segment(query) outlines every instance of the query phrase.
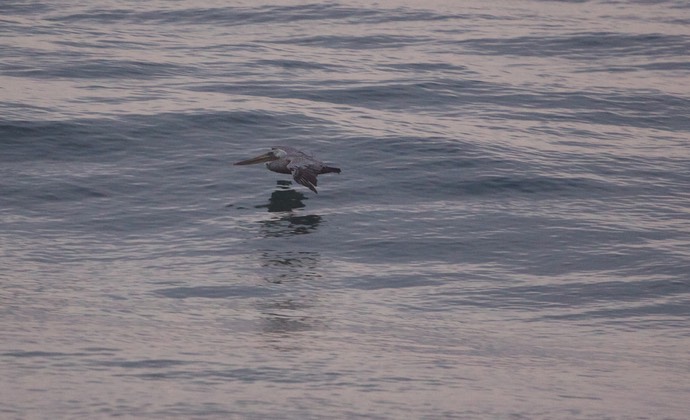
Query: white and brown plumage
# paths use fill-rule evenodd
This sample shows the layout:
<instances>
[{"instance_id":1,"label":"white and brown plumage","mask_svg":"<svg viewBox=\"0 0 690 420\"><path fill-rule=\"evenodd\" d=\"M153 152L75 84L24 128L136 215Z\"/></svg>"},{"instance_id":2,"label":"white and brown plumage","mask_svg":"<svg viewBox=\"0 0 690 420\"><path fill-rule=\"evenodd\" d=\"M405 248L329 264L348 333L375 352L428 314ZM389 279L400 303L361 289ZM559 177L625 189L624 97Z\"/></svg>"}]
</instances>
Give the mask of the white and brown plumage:
<instances>
[{"instance_id":1,"label":"white and brown plumage","mask_svg":"<svg viewBox=\"0 0 690 420\"><path fill-rule=\"evenodd\" d=\"M268 152L250 159L237 162L234 165L247 165L266 162L266 166L270 171L286 174L291 174L296 182L307 187L317 194L317 175L328 173L341 173L341 168L331 167L296 149L286 146L275 146Z\"/></svg>"}]
</instances>

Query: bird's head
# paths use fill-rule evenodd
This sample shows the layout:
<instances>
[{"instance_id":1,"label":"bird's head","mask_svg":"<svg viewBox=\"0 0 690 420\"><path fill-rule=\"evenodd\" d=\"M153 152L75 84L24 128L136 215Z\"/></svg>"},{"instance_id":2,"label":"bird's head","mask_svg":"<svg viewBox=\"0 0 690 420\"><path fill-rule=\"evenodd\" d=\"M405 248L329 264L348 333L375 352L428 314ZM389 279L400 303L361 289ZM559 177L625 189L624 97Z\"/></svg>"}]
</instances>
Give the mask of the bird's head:
<instances>
[{"instance_id":1,"label":"bird's head","mask_svg":"<svg viewBox=\"0 0 690 420\"><path fill-rule=\"evenodd\" d=\"M266 153L260 155L253 158L241 161L235 163L235 165L247 165L260 163L264 162L268 162L280 159L286 156L287 154L286 152L278 147L272 147L270 151Z\"/></svg>"}]
</instances>

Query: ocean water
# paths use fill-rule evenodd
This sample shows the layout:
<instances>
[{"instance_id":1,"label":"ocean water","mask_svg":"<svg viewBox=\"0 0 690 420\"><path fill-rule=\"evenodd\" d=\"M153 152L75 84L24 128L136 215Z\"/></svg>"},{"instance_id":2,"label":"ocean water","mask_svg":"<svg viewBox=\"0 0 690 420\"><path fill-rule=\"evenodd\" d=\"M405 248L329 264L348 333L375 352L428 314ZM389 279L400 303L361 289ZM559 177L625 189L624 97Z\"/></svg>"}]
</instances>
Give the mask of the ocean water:
<instances>
[{"instance_id":1,"label":"ocean water","mask_svg":"<svg viewBox=\"0 0 690 420\"><path fill-rule=\"evenodd\" d=\"M0 417L8 419L77 418L233 418L684 419L690 416L690 28L690 5L684 1L488 1L272 2L67 0L58 2L2 1L0 16ZM260 166L232 166L279 143L298 147L343 171L320 176L318 194Z\"/></svg>"}]
</instances>

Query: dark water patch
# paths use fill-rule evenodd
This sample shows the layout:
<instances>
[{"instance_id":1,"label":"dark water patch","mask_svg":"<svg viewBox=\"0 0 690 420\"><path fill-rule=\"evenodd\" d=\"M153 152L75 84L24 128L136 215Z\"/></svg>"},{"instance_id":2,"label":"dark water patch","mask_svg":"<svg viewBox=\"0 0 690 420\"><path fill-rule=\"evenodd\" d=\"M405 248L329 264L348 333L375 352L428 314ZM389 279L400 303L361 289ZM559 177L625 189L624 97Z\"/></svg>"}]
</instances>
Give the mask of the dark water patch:
<instances>
[{"instance_id":1,"label":"dark water patch","mask_svg":"<svg viewBox=\"0 0 690 420\"><path fill-rule=\"evenodd\" d=\"M230 368L220 365L214 369L186 369L166 370L158 372L130 373L125 373L124 376L133 376L144 379L153 380L191 380L196 382L213 381L209 383L224 383L229 381L249 384L267 382L278 384L284 384L321 383L334 381L343 375L336 372L313 371L278 368L267 366L255 368Z\"/></svg>"},{"instance_id":2,"label":"dark water patch","mask_svg":"<svg viewBox=\"0 0 690 420\"><path fill-rule=\"evenodd\" d=\"M439 89L436 82L425 82L412 81L403 83L391 83L372 85L346 87L338 89L321 89L317 91L297 93L307 99L334 103L394 110L428 108L435 108L454 99L458 99L457 94L451 90ZM468 81L463 85L467 88L462 90L463 94L468 94L476 87L472 81Z\"/></svg>"},{"instance_id":3,"label":"dark water patch","mask_svg":"<svg viewBox=\"0 0 690 420\"><path fill-rule=\"evenodd\" d=\"M562 57L572 59L596 59L625 56L676 57L685 55L690 45L690 36L682 35L650 34L628 34L612 32L585 32L556 37L534 36L526 36L511 38L495 38L471 39L459 43L476 53L490 55L506 55L544 57Z\"/></svg>"},{"instance_id":4,"label":"dark water patch","mask_svg":"<svg viewBox=\"0 0 690 420\"><path fill-rule=\"evenodd\" d=\"M586 305L600 303L644 302L649 299L678 297L687 296L690 292L690 283L679 282L664 278L656 280L649 279L643 280L600 281L589 283L556 284L537 286L522 286L506 288L502 288L491 298L497 298L509 302L518 302L522 304L533 303L539 305L551 305L575 307L582 307Z\"/></svg>"},{"instance_id":5,"label":"dark water patch","mask_svg":"<svg viewBox=\"0 0 690 420\"><path fill-rule=\"evenodd\" d=\"M91 354L108 355L113 355L120 351L121 350L116 348L94 347L87 347L82 349L83 350Z\"/></svg>"},{"instance_id":6,"label":"dark water patch","mask_svg":"<svg viewBox=\"0 0 690 420\"><path fill-rule=\"evenodd\" d=\"M286 71L313 70L320 70L335 71L342 68L342 67L334 65L293 59L260 59L253 62L258 66L270 66L280 68Z\"/></svg>"},{"instance_id":7,"label":"dark water patch","mask_svg":"<svg viewBox=\"0 0 690 420\"><path fill-rule=\"evenodd\" d=\"M488 99L495 103L502 105L535 108L589 110L616 110L638 112L642 113L665 112L670 109L683 109L690 105L690 99L684 97L650 91L646 92L633 90L624 92L616 91L581 91L577 92L552 90L547 91L510 89L506 87L506 89L496 88L497 93L489 93Z\"/></svg>"},{"instance_id":8,"label":"dark water patch","mask_svg":"<svg viewBox=\"0 0 690 420\"><path fill-rule=\"evenodd\" d=\"M49 16L49 20L72 23L83 22L93 22L105 24L122 23L148 24L203 25L213 24L229 26L240 26L262 24L292 24L311 21L325 21L337 24L362 23L374 24L379 23L414 21L438 21L456 18L451 14L437 14L432 12L407 8L384 9L351 7L336 3L311 3L298 5L262 5L254 7L191 7L172 10L143 10L94 8L81 13Z\"/></svg>"},{"instance_id":9,"label":"dark water patch","mask_svg":"<svg viewBox=\"0 0 690 420\"><path fill-rule=\"evenodd\" d=\"M37 2L31 2L7 0L0 3L0 14L4 16L17 15L23 15L41 13L45 13L56 9L59 6Z\"/></svg>"},{"instance_id":10,"label":"dark water patch","mask_svg":"<svg viewBox=\"0 0 690 420\"><path fill-rule=\"evenodd\" d=\"M583 91L579 92L552 90L546 91L528 90L471 79L460 79L436 78L432 80L414 80L372 84L335 82L329 81L305 90L302 86L283 82L244 82L227 85L205 85L190 87L194 90L277 98L291 98L380 109L395 110L444 109L450 114L481 111L483 118L495 120L531 120L555 122L570 121L608 125L653 128L678 131L690 130L690 118L685 111L690 107L690 99L680 96L649 91L604 92L598 91Z\"/></svg>"},{"instance_id":11,"label":"dark water patch","mask_svg":"<svg viewBox=\"0 0 690 420\"><path fill-rule=\"evenodd\" d=\"M135 376L142 378L155 380L176 378L181 379L193 380L214 379L224 382L230 381L234 382L251 383L269 381L272 383L284 383L291 384L323 382L329 383L341 377L342 373L325 371L322 368L317 371L311 371L277 368L268 366L256 368L224 368L220 365L217 369L195 370L180 370L156 373L152 373L136 374Z\"/></svg>"},{"instance_id":12,"label":"dark water patch","mask_svg":"<svg viewBox=\"0 0 690 420\"><path fill-rule=\"evenodd\" d=\"M218 85L218 84L195 86L191 90L218 92L255 96L262 96L274 98L289 98L373 108L394 110L431 108L435 110L452 102L456 104L471 103L480 97L479 93L493 90L492 84L474 80L455 80L444 83L417 79L406 81L371 84L365 83L345 83L341 81L330 81L314 84L308 89L284 81L242 82L229 85Z\"/></svg>"},{"instance_id":13,"label":"dark water patch","mask_svg":"<svg viewBox=\"0 0 690 420\"><path fill-rule=\"evenodd\" d=\"M54 58L37 66L26 67L4 70L5 74L18 77L28 77L40 79L53 79L57 78L72 79L149 79L168 76L185 74L189 72L189 68L168 63L125 60L93 59L86 60L82 58L78 60L67 60L63 57Z\"/></svg>"},{"instance_id":14,"label":"dark water patch","mask_svg":"<svg viewBox=\"0 0 690 420\"><path fill-rule=\"evenodd\" d=\"M0 16L0 34L5 35L12 36L16 35L17 32L21 32L22 29L24 29L24 25L13 19L5 19ZM0 45L0 56L7 56L6 51L13 49L5 45Z\"/></svg>"},{"instance_id":15,"label":"dark water patch","mask_svg":"<svg viewBox=\"0 0 690 420\"><path fill-rule=\"evenodd\" d=\"M130 139L120 134L113 128L118 125L114 120L106 119L55 121L0 121L0 146L3 152L0 156L0 161L10 162L40 160L73 160L87 157L91 158L119 153L124 151L132 144Z\"/></svg>"},{"instance_id":16,"label":"dark water patch","mask_svg":"<svg viewBox=\"0 0 690 420\"><path fill-rule=\"evenodd\" d=\"M169 298L177 299L198 298L221 299L240 297L242 298L261 297L271 296L275 294L271 289L258 287L244 286L199 286L195 287L179 287L154 290L154 294Z\"/></svg>"},{"instance_id":17,"label":"dark water patch","mask_svg":"<svg viewBox=\"0 0 690 420\"><path fill-rule=\"evenodd\" d=\"M12 357L19 358L55 358L78 357L90 355L90 353L80 353L82 352L72 353L55 352L45 351L14 351L10 352L1 353L0 356Z\"/></svg>"},{"instance_id":18,"label":"dark water patch","mask_svg":"<svg viewBox=\"0 0 690 420\"><path fill-rule=\"evenodd\" d=\"M646 328L652 328L657 329L662 325L667 328L675 324L674 320L678 321L678 326L684 325L683 320L687 320L690 315L690 297L677 302L649 302L645 299L630 307L620 308L611 308L590 310L584 309L574 314L546 315L540 318L544 320L563 321L577 321L594 322L598 320L602 320L607 323L612 323L623 320L629 320L635 324L633 330L638 330ZM656 322L638 322L641 320L656 320Z\"/></svg>"},{"instance_id":19,"label":"dark water patch","mask_svg":"<svg viewBox=\"0 0 690 420\"><path fill-rule=\"evenodd\" d=\"M623 178L629 176L631 167L641 171L652 170L639 162L623 162L603 153L596 156L550 152L536 153L532 150L521 150L502 145L488 145L468 142L461 139L451 142L437 142L432 138L393 137L356 141L357 148L352 153L358 156L357 162L366 162L366 177L360 176L358 166L350 176L359 188L386 188L391 194L404 191L431 197L469 197L485 198L493 196L503 198L530 194L526 199L545 198L619 196L639 193L640 185L647 185L651 188L650 176L678 179L678 175L651 172L638 174L640 179ZM675 172L676 166L680 169L685 161L681 159L668 170ZM372 150L371 157L367 156L367 150ZM385 181L373 184L374 180Z\"/></svg>"},{"instance_id":20,"label":"dark water patch","mask_svg":"<svg viewBox=\"0 0 690 420\"><path fill-rule=\"evenodd\" d=\"M592 72L613 73L617 72L621 73L630 72L661 71L677 71L686 72L690 70L690 62L678 61L657 61L659 62L645 63L641 63L632 65L619 65L607 64L606 66L598 68L576 69L574 71L579 73Z\"/></svg>"},{"instance_id":21,"label":"dark water patch","mask_svg":"<svg viewBox=\"0 0 690 420\"><path fill-rule=\"evenodd\" d=\"M442 13L435 13L430 10L416 9L404 7L400 7L392 9L379 9L374 13L364 16L356 16L356 20L351 22L359 24L365 23L370 24L386 24L394 22L428 22L431 26L435 22L451 20L478 19L494 19L497 17L486 14L472 14Z\"/></svg>"},{"instance_id":22,"label":"dark water patch","mask_svg":"<svg viewBox=\"0 0 690 420\"><path fill-rule=\"evenodd\" d=\"M412 219L409 223L401 222L387 224L387 229L393 228L398 230L392 231L388 230L377 236L372 233L367 239L359 240L355 246L349 242L343 242L341 254L353 259L364 262L371 261L392 266L399 264L425 264L431 261L443 260L448 262L459 261L473 261L484 262L490 259L495 259L498 251L488 252L481 254L476 250L488 246L495 246L497 241L490 239L461 237L464 227L456 228L449 224L440 226L435 229L428 229L422 232L409 229L417 222ZM362 281L357 281L358 288L382 288L391 287L395 288L397 284L413 287L417 284L436 283L422 270L418 273L387 275L383 268L380 276L362 277Z\"/></svg>"},{"instance_id":23,"label":"dark water patch","mask_svg":"<svg viewBox=\"0 0 690 420\"><path fill-rule=\"evenodd\" d=\"M570 121L594 124L648 128L656 128L661 130L682 131L690 131L690 117L685 111L690 105L690 99L680 96L655 92L577 92L553 91L547 92L523 91L511 89L499 89L500 93L488 92L480 98L466 100L480 104L487 109L486 118L502 120L507 119L558 122L566 122Z\"/></svg>"},{"instance_id":24,"label":"dark water patch","mask_svg":"<svg viewBox=\"0 0 690 420\"><path fill-rule=\"evenodd\" d=\"M395 289L425 287L442 284L442 279L436 279L425 274L411 275L393 275L387 274L384 267L380 276L358 276L346 281L347 286L354 289L365 290Z\"/></svg>"},{"instance_id":25,"label":"dark water patch","mask_svg":"<svg viewBox=\"0 0 690 420\"><path fill-rule=\"evenodd\" d=\"M561 153L519 153L515 150L502 147L479 147L460 141L437 146L426 139L409 139L398 145L397 139L377 148L389 148L396 151L378 154L396 157L372 162L368 172L377 179L385 178L388 185L397 187L392 190L419 191L427 194L440 193L468 196L485 196L511 194L533 194L534 197L597 196L614 193L618 195L629 192L630 188L615 177L608 179L600 174L597 165L608 167L612 163L603 158L585 160L585 156L577 155L570 157Z\"/></svg>"},{"instance_id":26,"label":"dark water patch","mask_svg":"<svg viewBox=\"0 0 690 420\"><path fill-rule=\"evenodd\" d=\"M191 362L178 360L162 359L147 359L143 360L111 360L94 362L93 365L99 366L129 369L164 369L172 367L190 364Z\"/></svg>"},{"instance_id":27,"label":"dark water patch","mask_svg":"<svg viewBox=\"0 0 690 420\"><path fill-rule=\"evenodd\" d=\"M427 73L450 74L448 73L466 74L470 73L469 67L462 65L457 65L449 63L433 62L410 62L406 63L386 64L379 65L379 68L407 72L417 75Z\"/></svg>"},{"instance_id":28,"label":"dark water patch","mask_svg":"<svg viewBox=\"0 0 690 420\"><path fill-rule=\"evenodd\" d=\"M31 206L35 206L39 202L81 202L85 200L109 197L107 193L87 186L65 181L50 181L34 186L27 185L24 188L7 189L0 183L0 193L7 199L19 198L18 202L25 202L26 199L31 202Z\"/></svg>"},{"instance_id":29,"label":"dark water patch","mask_svg":"<svg viewBox=\"0 0 690 420\"><path fill-rule=\"evenodd\" d=\"M484 253L475 255L499 262L513 272L539 276L556 276L566 274L576 276L599 272L606 278L611 277L643 276L671 278L681 276L688 268L684 255L676 253L672 250L660 250L656 236L682 240L682 234L660 232L638 224L623 222L627 214L622 210L618 216L615 211L604 210L599 206L601 214L577 211L567 212L560 211L560 217L549 219L545 217L526 217L499 219L499 225L492 229L486 237L477 239L476 244L479 249L485 249ZM534 215L548 213L548 209L532 206ZM605 223L608 219L618 222L609 225ZM514 220L507 228L503 226L509 220ZM468 253L464 258L474 257L475 253ZM540 249L538 253L533 252L534 247Z\"/></svg>"},{"instance_id":30,"label":"dark water patch","mask_svg":"<svg viewBox=\"0 0 690 420\"><path fill-rule=\"evenodd\" d=\"M52 16L51 20L67 22L95 22L108 24L118 22L127 22L141 24L166 24L185 25L218 24L234 26L241 26L253 24L282 23L291 23L318 20L338 20L362 17L377 13L369 9L354 8L341 6L333 3L327 4L314 4L300 5L244 7L216 7L208 8L192 7L174 10L139 11L128 9L91 9L86 12L60 16Z\"/></svg>"},{"instance_id":31,"label":"dark water patch","mask_svg":"<svg viewBox=\"0 0 690 420\"><path fill-rule=\"evenodd\" d=\"M60 51L56 51L44 48L35 48L24 46L6 46L0 46L0 56L7 58L0 62L0 70L4 75L19 77L28 77L37 76L43 78L49 78L49 69L56 68L60 68L71 63L79 62L84 59L86 53L72 49L65 49Z\"/></svg>"},{"instance_id":32,"label":"dark water patch","mask_svg":"<svg viewBox=\"0 0 690 420\"><path fill-rule=\"evenodd\" d=\"M452 172L443 172L435 176L428 173L422 177L404 175L388 182L389 186L409 194L438 198L449 197L460 200L470 198L482 199L497 198L501 200L513 199L520 196L530 200L542 199L546 201L561 198L577 198L587 195L601 197L608 194L619 195L631 190L618 188L614 185L586 178L531 175L484 176L464 173L460 168Z\"/></svg>"},{"instance_id":33,"label":"dark water patch","mask_svg":"<svg viewBox=\"0 0 690 420\"><path fill-rule=\"evenodd\" d=\"M206 144L211 147L217 147L219 139L234 144L248 143L249 148L257 147L253 139L277 139L284 141L286 130L292 135L298 135L303 132L309 132L313 126L323 126L326 122L320 119L306 116L298 112L289 113L258 111L236 111L169 113L163 113L155 115L130 116L122 119L123 128L128 131L128 135L140 138L179 141L184 148L198 148L199 144ZM195 87L191 89L205 91L204 88ZM132 124L134 128L127 127L128 124ZM211 87L208 91L217 91Z\"/></svg>"},{"instance_id":34,"label":"dark water patch","mask_svg":"<svg viewBox=\"0 0 690 420\"><path fill-rule=\"evenodd\" d=\"M525 112L518 111L504 112L493 112L488 117L499 120L508 119L548 122L575 122L597 124L618 127L622 126L684 132L690 128L690 118L683 115L664 114L663 112L655 112L651 114L634 113L630 116L625 113L607 110L594 110L571 112L564 110L553 110L544 112L535 111Z\"/></svg>"},{"instance_id":35,"label":"dark water patch","mask_svg":"<svg viewBox=\"0 0 690 420\"><path fill-rule=\"evenodd\" d=\"M398 48L428 42L428 38L417 36L393 35L353 35L349 36L323 35L291 38L273 40L272 42L278 44L293 44L305 46L316 46L325 48L357 50Z\"/></svg>"},{"instance_id":36,"label":"dark water patch","mask_svg":"<svg viewBox=\"0 0 690 420\"><path fill-rule=\"evenodd\" d=\"M467 291L455 293L451 296L447 293L436 297L449 305L459 305L500 308L508 308L539 313L547 309L574 310L574 313L556 315L550 314L544 316L548 318L589 319L593 316L604 318L635 317L653 315L663 315L671 317L686 317L690 311L689 307L681 301L690 294L690 285L666 279L657 280L603 280L588 282L563 284L507 286L478 291ZM607 309L601 309L601 305L606 305Z\"/></svg>"},{"instance_id":37,"label":"dark water patch","mask_svg":"<svg viewBox=\"0 0 690 420\"><path fill-rule=\"evenodd\" d=\"M65 15L61 14L45 17L46 21L70 23L88 22L104 24L109 24L119 22L132 21L132 18L138 14L134 10L128 9L111 9L93 8L85 12Z\"/></svg>"},{"instance_id":38,"label":"dark water patch","mask_svg":"<svg viewBox=\"0 0 690 420\"><path fill-rule=\"evenodd\" d=\"M567 195L582 195L596 191L602 192L611 189L605 184L584 178L563 178L543 176L531 177L516 176L512 177L500 176L491 176L481 179L475 179L456 182L456 189L464 194L471 195L504 195L509 193L543 195L549 198Z\"/></svg>"}]
</instances>

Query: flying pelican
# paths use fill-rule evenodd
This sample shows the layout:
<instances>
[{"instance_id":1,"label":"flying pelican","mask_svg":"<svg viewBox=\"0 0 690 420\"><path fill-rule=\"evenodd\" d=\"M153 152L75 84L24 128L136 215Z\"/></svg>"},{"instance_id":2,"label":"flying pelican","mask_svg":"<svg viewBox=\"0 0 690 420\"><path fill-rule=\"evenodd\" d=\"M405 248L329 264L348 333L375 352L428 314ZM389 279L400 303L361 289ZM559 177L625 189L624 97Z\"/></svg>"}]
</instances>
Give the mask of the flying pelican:
<instances>
[{"instance_id":1,"label":"flying pelican","mask_svg":"<svg viewBox=\"0 0 690 420\"><path fill-rule=\"evenodd\" d=\"M247 165L266 162L266 166L270 171L286 174L292 174L295 181L307 187L317 194L317 175L334 172L338 173L342 172L340 168L326 166L324 163L315 159L311 156L291 147L285 146L275 146L268 152L250 159L237 162L234 165Z\"/></svg>"}]
</instances>

